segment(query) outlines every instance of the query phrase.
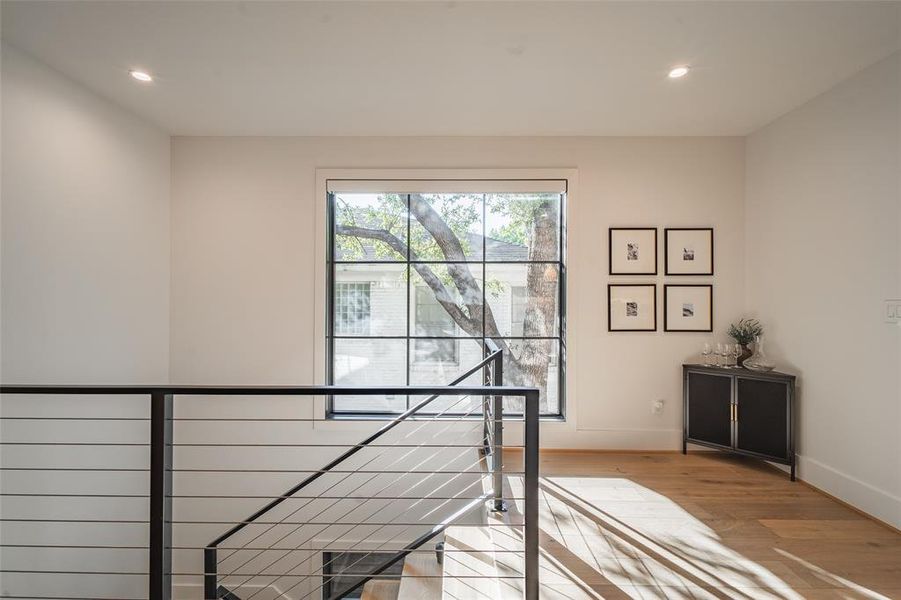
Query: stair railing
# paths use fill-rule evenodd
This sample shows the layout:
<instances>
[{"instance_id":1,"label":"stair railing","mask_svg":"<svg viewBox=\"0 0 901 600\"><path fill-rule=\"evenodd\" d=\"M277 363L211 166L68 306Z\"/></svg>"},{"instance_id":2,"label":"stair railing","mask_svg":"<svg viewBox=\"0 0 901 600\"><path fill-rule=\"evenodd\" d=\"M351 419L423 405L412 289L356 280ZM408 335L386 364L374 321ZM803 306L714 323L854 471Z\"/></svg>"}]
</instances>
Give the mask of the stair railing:
<instances>
[{"instance_id":1,"label":"stair railing","mask_svg":"<svg viewBox=\"0 0 901 600\"><path fill-rule=\"evenodd\" d=\"M340 465L363 450L372 446L374 442L402 423L416 416L442 395L432 394L403 413L393 418L375 432L351 447L319 470L300 482L212 541L204 551L204 599L215 599L228 592L218 584L218 547L246 527L325 475L332 472ZM485 500L491 499L492 510L504 511L502 454L503 440L503 395L482 395L481 409L483 426L483 444L482 453L492 474L493 487L492 493L471 502L467 512ZM486 356L447 385L456 386L483 370L485 386L503 386L503 352L492 339L486 339L485 344ZM444 523L437 526L427 534L419 537L402 551L398 552L372 572L372 576L364 578L335 597L339 598L362 586L367 581L403 559L411 552L443 532L450 523ZM458 404L460 400L436 415L428 415L433 419L442 417ZM275 523L256 536L251 542L259 538L279 523ZM299 527L290 531L278 540L282 541L297 531ZM243 562L236 570L248 564L255 556ZM288 519L303 508L305 504L288 515ZM281 592L286 594L301 582L296 582L293 587ZM476 409L472 409L462 416L469 417ZM351 477L349 472L339 483ZM248 577L241 583L245 583L253 577ZM296 568L304 564L300 563L292 566Z\"/></svg>"},{"instance_id":2,"label":"stair railing","mask_svg":"<svg viewBox=\"0 0 901 600\"><path fill-rule=\"evenodd\" d=\"M197 522L173 520L173 473L186 470L173 468L173 444L174 402L175 396L332 396L423 395L427 397L316 471L308 471L309 476L204 547L204 598L238 598L217 586L217 551L222 543L252 523L262 523L261 517L325 474L370 474L374 477L384 474L385 470L338 469L344 462L367 447L386 447L374 442L404 421L423 419L422 410L439 397L481 397L482 456L491 474L492 488L472 498L459 498L462 492L448 497L446 501L471 500L395 553L394 557L370 571L350 588L333 593L334 599L357 588L444 531L454 520L487 500L494 510L503 510L503 397L524 397L524 507L525 599L538 599L538 427L539 393L535 387L502 387L502 354L496 346L489 346L486 357L447 386L391 386L357 387L335 386L106 386L34 385L0 384L0 394L35 396L79 395L149 396L149 416L131 419L149 421L149 435L146 443L39 441L10 440L8 435L0 444L42 446L149 446L149 469L133 469L39 466L18 466L5 459L0 471L89 471L98 472L145 471L149 477L149 495L125 495L121 497L145 497L149 500L147 566L142 572L74 571L59 568L0 570L9 591L0 598L27 596L52 598L34 592L36 580L21 579L31 577L45 579L47 575L136 576L147 577L146 599L171 600L173 575L191 577L194 573L172 573L172 525ZM17 548L83 552L87 549L114 549L118 546L93 545L89 539L77 544L9 543L5 540L0 545L4 551ZM42 410L37 414L0 414L0 422L13 419L21 421L57 420L89 423L96 420L111 422L130 420L114 416L99 417L49 416ZM31 490L20 493L6 484L2 496L51 497L120 497L115 495L43 493ZM459 385L482 368L489 372L483 386ZM19 519L4 511L1 522L27 521L50 524L69 520L53 519ZM93 519L85 523L126 523L115 519ZM103 598L103 593L93 592L83 598ZM441 414L428 414L428 421L440 420ZM133 546L121 547L132 551L141 549ZM14 589L20 579L24 589ZM394 471L400 474L427 471Z\"/></svg>"}]
</instances>

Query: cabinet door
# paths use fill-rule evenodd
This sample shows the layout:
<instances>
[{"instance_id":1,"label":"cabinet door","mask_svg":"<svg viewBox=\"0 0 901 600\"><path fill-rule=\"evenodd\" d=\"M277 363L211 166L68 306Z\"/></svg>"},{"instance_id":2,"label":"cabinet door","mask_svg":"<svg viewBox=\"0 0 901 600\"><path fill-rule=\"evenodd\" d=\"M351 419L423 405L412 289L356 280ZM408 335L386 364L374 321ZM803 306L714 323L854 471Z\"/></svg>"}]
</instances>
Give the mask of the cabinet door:
<instances>
[{"instance_id":1,"label":"cabinet door","mask_svg":"<svg viewBox=\"0 0 901 600\"><path fill-rule=\"evenodd\" d=\"M736 445L738 449L784 460L788 458L788 409L787 386L784 382L737 378L737 422Z\"/></svg>"},{"instance_id":2,"label":"cabinet door","mask_svg":"<svg viewBox=\"0 0 901 600\"><path fill-rule=\"evenodd\" d=\"M710 443L729 448L732 447L731 396L732 377L703 373L688 373L687 410L686 420L689 439Z\"/></svg>"}]
</instances>

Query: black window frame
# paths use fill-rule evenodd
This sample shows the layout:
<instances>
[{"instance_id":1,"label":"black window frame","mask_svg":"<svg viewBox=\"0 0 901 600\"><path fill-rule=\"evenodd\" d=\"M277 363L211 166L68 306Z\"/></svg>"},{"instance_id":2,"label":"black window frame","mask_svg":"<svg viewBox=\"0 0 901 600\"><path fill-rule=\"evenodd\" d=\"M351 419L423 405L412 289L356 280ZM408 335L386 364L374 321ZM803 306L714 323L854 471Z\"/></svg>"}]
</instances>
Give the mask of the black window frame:
<instances>
[{"instance_id":1,"label":"black window frame","mask_svg":"<svg viewBox=\"0 0 901 600\"><path fill-rule=\"evenodd\" d=\"M364 576L344 576L332 570L338 556L345 555L359 556L358 561L362 562L369 558L384 559L373 566L381 566L384 561L397 557L396 553L389 552L361 551L325 551L321 552L322 564L321 572L323 581L321 587L322 600L327 600L340 589L335 583L341 583L343 579L359 579ZM402 573L405 560L400 560L378 576L374 577L374 580L383 579L397 580ZM365 569L366 565L358 566L354 564L351 572L361 569ZM362 596L362 588L358 588L359 597L355 595L356 599Z\"/></svg>"},{"instance_id":2,"label":"black window frame","mask_svg":"<svg viewBox=\"0 0 901 600\"><path fill-rule=\"evenodd\" d=\"M404 192L397 195L406 196L406 230L407 256L402 260L336 260L335 210L336 200L339 193L327 192L326 233L326 255L327 267L325 340L326 344L326 384L334 385L334 339L396 339L406 341L405 385L410 385L410 373L413 363L411 355L411 342L417 339L445 339L482 341L484 356L488 354L484 324L481 337L461 336L432 338L412 335L411 304L411 266L415 261L410 261L411 217L409 209L410 196L417 192ZM347 336L335 335L334 328L336 266L344 264L405 265L407 272L406 308L407 314L406 335L368 336L355 335ZM499 264L527 265L538 263L555 265L558 273L558 299L557 336L539 337L511 336L501 336L501 339L514 341L540 339L550 339L557 343L556 363L558 376L557 412L541 412L540 419L565 421L566 409L566 249L566 210L567 194L565 190L559 193L559 224L557 261L502 260L487 260L486 246L487 238L485 213L486 203L483 198L482 233L483 246L480 260L469 259L453 261L441 260L420 261L435 265L467 263L481 266L483 306L487 304L485 286L486 265ZM344 410L335 410L333 396L327 396L326 401L326 419L339 419L343 417L388 418L398 415L402 411ZM445 417L459 417L461 413L448 412ZM405 405L410 408L410 396ZM483 374L487 376L487 365ZM510 193L530 193L526 191ZM478 414L472 418L481 418ZM522 414L514 411L513 415Z\"/></svg>"}]
</instances>

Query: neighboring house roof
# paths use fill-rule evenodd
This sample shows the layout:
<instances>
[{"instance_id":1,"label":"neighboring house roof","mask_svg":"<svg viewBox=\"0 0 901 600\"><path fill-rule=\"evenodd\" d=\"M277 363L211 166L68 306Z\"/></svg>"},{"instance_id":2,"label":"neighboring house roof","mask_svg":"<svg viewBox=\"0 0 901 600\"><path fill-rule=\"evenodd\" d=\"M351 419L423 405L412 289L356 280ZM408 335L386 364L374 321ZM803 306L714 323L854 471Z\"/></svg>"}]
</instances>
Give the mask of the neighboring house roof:
<instances>
[{"instance_id":1,"label":"neighboring house roof","mask_svg":"<svg viewBox=\"0 0 901 600\"><path fill-rule=\"evenodd\" d=\"M514 244L489 237L485 237L486 251L486 257L491 260L495 260L524 261L528 260L528 248L522 245ZM471 243L481 243L482 235L473 234Z\"/></svg>"},{"instance_id":2,"label":"neighboring house roof","mask_svg":"<svg viewBox=\"0 0 901 600\"><path fill-rule=\"evenodd\" d=\"M528 260L528 248L522 245L514 244L486 236L484 240L486 252L486 257L490 260L515 262ZM340 247L336 249L336 260L348 259L364 261L377 261L384 260L384 257L379 256L375 249L375 244L372 240L360 239L362 254L355 252L353 256L345 256ZM467 236L470 248L477 249L483 245L483 236L470 232Z\"/></svg>"}]
</instances>

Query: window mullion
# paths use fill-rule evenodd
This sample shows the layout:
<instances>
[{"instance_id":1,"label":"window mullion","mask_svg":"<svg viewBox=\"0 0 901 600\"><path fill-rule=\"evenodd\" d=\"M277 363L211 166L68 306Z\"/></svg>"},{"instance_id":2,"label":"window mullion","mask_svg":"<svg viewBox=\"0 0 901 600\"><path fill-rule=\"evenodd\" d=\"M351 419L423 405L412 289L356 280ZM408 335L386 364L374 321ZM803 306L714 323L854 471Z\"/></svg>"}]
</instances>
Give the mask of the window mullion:
<instances>
[{"instance_id":1,"label":"window mullion","mask_svg":"<svg viewBox=\"0 0 901 600\"><path fill-rule=\"evenodd\" d=\"M406 350L405 369L405 377L406 385L410 386L411 380L411 357L410 353L411 339L411 306L410 308L412 287L411 280L412 276L411 263L411 248L412 244L411 235L411 194L406 194L406 286L406 335L405 346ZM408 394L406 398L406 404L408 411L410 407L410 398Z\"/></svg>"}]
</instances>

